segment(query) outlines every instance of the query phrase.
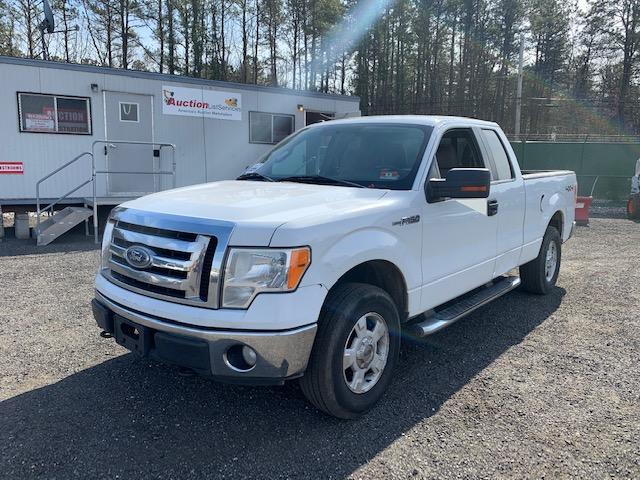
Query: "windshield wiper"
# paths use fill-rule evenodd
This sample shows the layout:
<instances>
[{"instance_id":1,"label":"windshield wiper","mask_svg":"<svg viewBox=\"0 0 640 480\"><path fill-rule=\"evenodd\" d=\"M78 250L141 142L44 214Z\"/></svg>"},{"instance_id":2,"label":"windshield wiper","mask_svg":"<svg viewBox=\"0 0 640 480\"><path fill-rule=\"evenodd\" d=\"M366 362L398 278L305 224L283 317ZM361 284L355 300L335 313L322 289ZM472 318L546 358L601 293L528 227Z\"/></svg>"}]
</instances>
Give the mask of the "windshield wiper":
<instances>
[{"instance_id":1,"label":"windshield wiper","mask_svg":"<svg viewBox=\"0 0 640 480\"><path fill-rule=\"evenodd\" d=\"M330 185L350 186L360 188L367 188L359 183L352 182L345 180L332 178L319 175L298 175L296 176L290 176L277 179L278 182L289 181L289 182L310 183Z\"/></svg>"},{"instance_id":2,"label":"windshield wiper","mask_svg":"<svg viewBox=\"0 0 640 480\"><path fill-rule=\"evenodd\" d=\"M273 182L275 181L274 179L263 174L256 172L248 172L243 174L242 174L235 180L257 180Z\"/></svg>"}]
</instances>

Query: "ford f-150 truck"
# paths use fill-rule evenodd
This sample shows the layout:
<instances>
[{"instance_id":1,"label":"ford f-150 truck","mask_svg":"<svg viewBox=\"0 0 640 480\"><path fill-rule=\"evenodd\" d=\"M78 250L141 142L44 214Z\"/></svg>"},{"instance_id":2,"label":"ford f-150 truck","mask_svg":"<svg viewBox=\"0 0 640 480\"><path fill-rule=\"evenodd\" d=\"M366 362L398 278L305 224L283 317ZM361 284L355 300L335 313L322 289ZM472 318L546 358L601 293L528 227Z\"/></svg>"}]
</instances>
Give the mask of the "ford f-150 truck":
<instances>
[{"instance_id":1,"label":"ford f-150 truck","mask_svg":"<svg viewBox=\"0 0 640 480\"><path fill-rule=\"evenodd\" d=\"M488 302L519 286L530 293L544 294L554 287L560 267L562 244L573 234L576 178L572 171L522 172L510 145L498 124L465 118L426 116L382 116L332 121L303 128L280 143L258 164L235 180L215 182L157 193L122 204L112 212L104 230L101 265L97 275L93 312L103 335L139 354L221 380L254 384L280 384L298 378L305 396L319 409L340 418L354 418L372 407L390 384L404 334L420 337L432 334Z\"/></svg>"}]
</instances>

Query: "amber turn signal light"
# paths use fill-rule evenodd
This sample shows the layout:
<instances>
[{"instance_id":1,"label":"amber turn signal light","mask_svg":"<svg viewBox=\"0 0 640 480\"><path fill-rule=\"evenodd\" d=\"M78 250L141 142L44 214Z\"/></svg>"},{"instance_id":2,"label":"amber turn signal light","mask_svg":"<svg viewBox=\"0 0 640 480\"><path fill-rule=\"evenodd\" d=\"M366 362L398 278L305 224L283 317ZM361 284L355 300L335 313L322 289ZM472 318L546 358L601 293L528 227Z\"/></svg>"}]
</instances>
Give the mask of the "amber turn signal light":
<instances>
[{"instance_id":1,"label":"amber turn signal light","mask_svg":"<svg viewBox=\"0 0 640 480\"><path fill-rule=\"evenodd\" d=\"M306 271L311 262L310 248L306 247L292 250L291 255L287 285L289 289L295 289Z\"/></svg>"}]
</instances>

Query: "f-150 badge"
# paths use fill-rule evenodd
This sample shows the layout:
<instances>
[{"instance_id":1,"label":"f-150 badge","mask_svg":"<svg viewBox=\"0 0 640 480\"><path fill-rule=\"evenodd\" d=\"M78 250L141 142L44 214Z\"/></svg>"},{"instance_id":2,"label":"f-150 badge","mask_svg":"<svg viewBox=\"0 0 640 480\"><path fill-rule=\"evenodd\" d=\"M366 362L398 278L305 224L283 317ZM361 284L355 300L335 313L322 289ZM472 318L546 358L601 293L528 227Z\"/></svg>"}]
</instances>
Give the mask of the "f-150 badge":
<instances>
[{"instance_id":1,"label":"f-150 badge","mask_svg":"<svg viewBox=\"0 0 640 480\"><path fill-rule=\"evenodd\" d=\"M420 215L415 215L413 216L402 217L399 221L396 221L392 222L392 226L402 226L420 222Z\"/></svg>"}]
</instances>

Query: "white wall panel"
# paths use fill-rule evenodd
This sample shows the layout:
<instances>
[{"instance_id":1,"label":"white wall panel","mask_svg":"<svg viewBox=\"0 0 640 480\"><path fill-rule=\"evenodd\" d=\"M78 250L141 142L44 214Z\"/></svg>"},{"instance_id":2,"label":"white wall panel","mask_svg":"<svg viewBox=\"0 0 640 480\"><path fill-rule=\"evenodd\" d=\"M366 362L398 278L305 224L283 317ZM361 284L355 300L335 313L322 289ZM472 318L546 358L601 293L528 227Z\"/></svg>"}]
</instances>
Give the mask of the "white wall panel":
<instances>
[{"instance_id":1,"label":"white wall panel","mask_svg":"<svg viewBox=\"0 0 640 480\"><path fill-rule=\"evenodd\" d=\"M152 95L154 110L154 141L176 144L177 185L181 186L210 181L234 178L273 146L249 143L249 111L261 111L295 115L295 130L304 127L304 113L297 111L297 105L302 104L306 109L337 113L358 112L359 106L356 98L310 94L292 94L287 91L196 80L175 77L81 66L59 65L47 62L0 57L0 101L3 107L0 111L0 161L24 161L24 175L0 175L0 200L34 199L36 181L82 152L90 150L93 141L105 139L103 90ZM89 97L91 101L92 135L29 133L19 131L17 99L17 91ZM162 114L162 85L230 92L242 96L242 121L237 121ZM90 177L90 161L87 159L49 179L41 188L41 197L57 198ZM99 169L105 167L101 147L96 150L96 161ZM91 187L87 187L71 196L78 198L91 195ZM98 181L98 195L105 195L105 179L103 175ZM169 167L168 154L162 157L163 167ZM91 84L98 84L98 92L91 91Z\"/></svg>"}]
</instances>

